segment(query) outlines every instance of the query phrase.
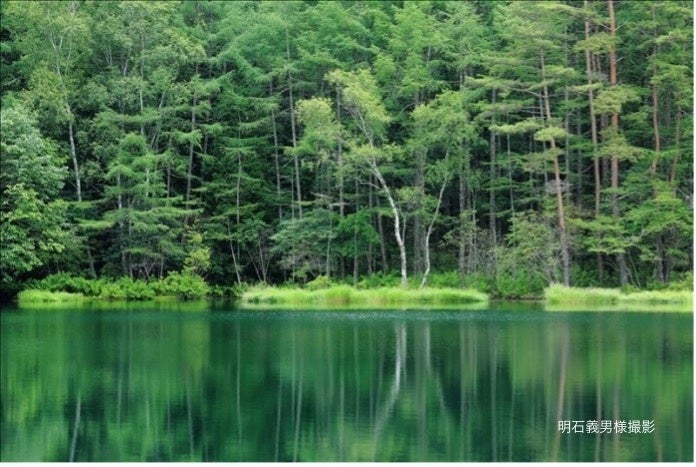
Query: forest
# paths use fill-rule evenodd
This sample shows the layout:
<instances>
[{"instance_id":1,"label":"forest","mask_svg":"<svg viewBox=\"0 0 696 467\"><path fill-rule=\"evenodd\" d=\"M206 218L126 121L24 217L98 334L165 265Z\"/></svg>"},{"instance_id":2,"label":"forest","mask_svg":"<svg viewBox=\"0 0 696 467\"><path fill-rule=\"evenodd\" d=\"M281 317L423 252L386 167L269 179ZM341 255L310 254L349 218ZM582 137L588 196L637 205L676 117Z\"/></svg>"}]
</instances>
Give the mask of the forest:
<instances>
[{"instance_id":1,"label":"forest","mask_svg":"<svg viewBox=\"0 0 696 467\"><path fill-rule=\"evenodd\" d=\"M357 285L461 286L508 298L538 296L548 284L645 289L693 287L693 3L688 1L586 0L542 1L83 1L1 2L1 284L4 299L39 281L201 281L218 291L255 283L304 285L316 281Z\"/></svg>"}]
</instances>

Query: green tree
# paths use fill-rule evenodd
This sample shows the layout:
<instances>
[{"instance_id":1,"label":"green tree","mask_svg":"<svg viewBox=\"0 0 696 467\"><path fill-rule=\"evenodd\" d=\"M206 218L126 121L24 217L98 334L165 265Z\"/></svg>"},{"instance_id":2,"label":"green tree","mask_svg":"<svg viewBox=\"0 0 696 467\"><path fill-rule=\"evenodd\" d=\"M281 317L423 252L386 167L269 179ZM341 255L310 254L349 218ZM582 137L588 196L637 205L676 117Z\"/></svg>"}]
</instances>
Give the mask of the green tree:
<instances>
[{"instance_id":1,"label":"green tree","mask_svg":"<svg viewBox=\"0 0 696 467\"><path fill-rule=\"evenodd\" d=\"M1 111L0 150L2 157L0 165L1 221L0 235L2 246L0 261L2 272L2 288L5 293L17 292L21 280L26 274L46 264L64 250L70 235L70 228L65 226L66 202L57 196L63 186L66 172L61 166L63 162L56 152L56 145L42 136L38 129L36 120L19 101L6 104Z\"/></svg>"},{"instance_id":2,"label":"green tree","mask_svg":"<svg viewBox=\"0 0 696 467\"><path fill-rule=\"evenodd\" d=\"M389 162L400 152L396 145L385 143L385 128L390 119L382 103L376 81L368 69L357 72L343 72L337 69L328 75L329 81L337 85L342 93L342 104L353 118L356 129L355 139L350 150L349 161L357 166L365 169L376 178L379 187L386 197L390 207L394 223L394 235L399 249L401 282L402 287L406 287L408 283L407 258L404 236L402 231L403 215L402 211L397 204L395 196L383 174L382 165Z\"/></svg>"}]
</instances>

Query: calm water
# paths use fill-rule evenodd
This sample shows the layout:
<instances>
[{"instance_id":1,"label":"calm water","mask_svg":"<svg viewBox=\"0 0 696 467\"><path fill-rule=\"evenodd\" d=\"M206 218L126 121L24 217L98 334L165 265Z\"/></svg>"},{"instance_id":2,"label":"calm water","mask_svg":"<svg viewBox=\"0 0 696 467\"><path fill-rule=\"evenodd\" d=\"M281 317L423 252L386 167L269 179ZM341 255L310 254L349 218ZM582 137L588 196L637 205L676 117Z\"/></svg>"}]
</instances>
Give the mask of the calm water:
<instances>
[{"instance_id":1,"label":"calm water","mask_svg":"<svg viewBox=\"0 0 696 467\"><path fill-rule=\"evenodd\" d=\"M693 461L693 314L627 313L548 313L515 307L489 311L318 312L199 310L176 309L158 310L134 304L119 310L4 310L1 314L1 461L419 461L571 460L576 461ZM655 422L652 433L614 433L616 420L634 428L633 420ZM593 431L591 421L611 423L612 433L573 433L581 427ZM572 422L571 433L559 432L559 420Z\"/></svg>"}]
</instances>

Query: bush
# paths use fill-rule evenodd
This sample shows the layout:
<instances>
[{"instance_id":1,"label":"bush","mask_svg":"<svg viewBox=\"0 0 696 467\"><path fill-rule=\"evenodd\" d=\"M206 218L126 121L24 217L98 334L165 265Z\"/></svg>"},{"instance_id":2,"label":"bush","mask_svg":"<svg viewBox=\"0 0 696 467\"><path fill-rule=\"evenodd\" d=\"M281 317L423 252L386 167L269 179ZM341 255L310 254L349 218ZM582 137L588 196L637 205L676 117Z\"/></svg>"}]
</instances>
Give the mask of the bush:
<instances>
[{"instance_id":1,"label":"bush","mask_svg":"<svg viewBox=\"0 0 696 467\"><path fill-rule=\"evenodd\" d=\"M185 299L202 298L209 294L210 288L202 277L192 272L171 272L166 278L159 282L159 289L160 295L170 295Z\"/></svg>"},{"instance_id":2,"label":"bush","mask_svg":"<svg viewBox=\"0 0 696 467\"><path fill-rule=\"evenodd\" d=\"M80 293L89 296L95 295L94 290L94 281L81 277L72 276L70 273L57 273L48 276L34 284L35 289L56 292Z\"/></svg>"},{"instance_id":3,"label":"bush","mask_svg":"<svg viewBox=\"0 0 696 467\"><path fill-rule=\"evenodd\" d=\"M457 288L462 286L463 282L461 277L458 271L454 270L446 272L438 273L433 273L429 275L427 284L431 287L438 288Z\"/></svg>"},{"instance_id":4,"label":"bush","mask_svg":"<svg viewBox=\"0 0 696 467\"><path fill-rule=\"evenodd\" d=\"M246 288L245 283L240 286L236 284L232 286L214 285L209 286L209 296L213 298L218 298L231 299L238 298Z\"/></svg>"},{"instance_id":5,"label":"bush","mask_svg":"<svg viewBox=\"0 0 696 467\"><path fill-rule=\"evenodd\" d=\"M498 274L495 280L495 286L494 295L498 297L507 298L537 298L542 296L545 284L544 280L536 274L528 273L521 269L514 271L505 271Z\"/></svg>"},{"instance_id":6,"label":"bush","mask_svg":"<svg viewBox=\"0 0 696 467\"><path fill-rule=\"evenodd\" d=\"M400 285L401 277L396 273L385 274L380 272L365 276L357 283L356 287L360 289L372 289L380 287L397 287Z\"/></svg>"},{"instance_id":7,"label":"bush","mask_svg":"<svg viewBox=\"0 0 696 467\"><path fill-rule=\"evenodd\" d=\"M667 290L682 291L693 291L693 274L690 270L689 272L685 273L681 279L672 281L667 285Z\"/></svg>"},{"instance_id":8,"label":"bush","mask_svg":"<svg viewBox=\"0 0 696 467\"><path fill-rule=\"evenodd\" d=\"M99 297L101 298L115 300L146 300L154 298L156 294L151 285L144 281L140 280L135 280L128 277L123 277L112 283L107 282L102 285Z\"/></svg>"},{"instance_id":9,"label":"bush","mask_svg":"<svg viewBox=\"0 0 696 467\"><path fill-rule=\"evenodd\" d=\"M319 275L313 280L307 283L305 286L308 290L315 290L324 289L328 288L333 285L331 280L328 276L324 275Z\"/></svg>"},{"instance_id":10,"label":"bush","mask_svg":"<svg viewBox=\"0 0 696 467\"><path fill-rule=\"evenodd\" d=\"M52 292L56 293L61 292L99 298L109 300L149 300L159 296L171 296L186 299L203 297L211 293L211 289L201 276L189 271L181 273L177 272L170 273L168 277L162 280L148 281L126 277L122 277L116 280L101 279L95 280L72 276L65 273L54 274L32 284L31 288L39 291ZM239 296L241 291L234 287L219 287L215 290L219 296Z\"/></svg>"},{"instance_id":11,"label":"bush","mask_svg":"<svg viewBox=\"0 0 696 467\"><path fill-rule=\"evenodd\" d=\"M473 273L465 276L463 282L463 287L476 290L486 293L490 293L494 290L493 284L493 280L488 276L484 274L480 273Z\"/></svg>"}]
</instances>

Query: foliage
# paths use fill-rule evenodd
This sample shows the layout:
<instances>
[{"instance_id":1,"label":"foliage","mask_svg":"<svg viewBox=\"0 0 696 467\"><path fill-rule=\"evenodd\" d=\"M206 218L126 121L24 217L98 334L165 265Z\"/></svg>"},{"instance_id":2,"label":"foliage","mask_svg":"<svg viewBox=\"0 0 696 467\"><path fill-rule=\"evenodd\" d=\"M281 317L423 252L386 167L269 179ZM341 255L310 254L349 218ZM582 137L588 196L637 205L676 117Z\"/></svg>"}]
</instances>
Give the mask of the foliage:
<instances>
[{"instance_id":1,"label":"foliage","mask_svg":"<svg viewBox=\"0 0 696 467\"><path fill-rule=\"evenodd\" d=\"M172 295L184 299L192 299L205 297L209 293L210 289L208 285L203 278L194 273L188 272L178 273L180 272L172 272L165 278L157 283L157 291L162 295Z\"/></svg>"},{"instance_id":2,"label":"foliage","mask_svg":"<svg viewBox=\"0 0 696 467\"><path fill-rule=\"evenodd\" d=\"M510 298L531 298L540 295L545 285L559 279L559 242L553 229L548 225L546 217L533 213L517 213L513 219L512 230L506 238L507 244L497 250L497 262L498 266L495 278L495 295Z\"/></svg>"},{"instance_id":3,"label":"foliage","mask_svg":"<svg viewBox=\"0 0 696 467\"><path fill-rule=\"evenodd\" d=\"M212 290L200 275L188 271L182 272L172 272L165 279L148 281L126 277L121 277L116 280L101 279L95 280L73 276L67 273L59 273L50 275L39 281L34 281L29 285L38 291L61 293L69 293L109 300L148 300L158 297L176 297L187 300L201 298L205 298ZM230 292L225 291L224 295Z\"/></svg>"},{"instance_id":4,"label":"foliage","mask_svg":"<svg viewBox=\"0 0 696 467\"><path fill-rule=\"evenodd\" d=\"M615 310L620 311L672 311L691 312L693 305L693 292L689 290L674 291L670 290L631 292L625 293L618 289L596 288L581 288L567 287L557 284L553 284L544 290L545 301L551 309L559 310L568 309L597 309L603 311Z\"/></svg>"},{"instance_id":5,"label":"foliage","mask_svg":"<svg viewBox=\"0 0 696 467\"><path fill-rule=\"evenodd\" d=\"M328 276L324 275L320 275L305 284L305 288L309 290L316 290L328 288L332 286L333 284L331 280Z\"/></svg>"},{"instance_id":6,"label":"foliage","mask_svg":"<svg viewBox=\"0 0 696 467\"><path fill-rule=\"evenodd\" d=\"M447 271L449 272L435 273L431 274L428 281L429 286L435 288L456 288L461 287L463 282L462 279L457 271ZM467 286L470 288L473 288L477 290L483 290L476 287Z\"/></svg>"},{"instance_id":7,"label":"foliage","mask_svg":"<svg viewBox=\"0 0 696 467\"><path fill-rule=\"evenodd\" d=\"M56 198L63 185L65 171L61 166L53 144L41 135L34 117L23 108L21 103L3 106L1 114L0 150L2 154L0 172L0 239L2 246L0 257L0 268L2 272L2 290L17 289L17 281L21 276L42 266L62 252L68 240L70 228L65 225L67 202Z\"/></svg>"},{"instance_id":8,"label":"foliage","mask_svg":"<svg viewBox=\"0 0 696 467\"><path fill-rule=\"evenodd\" d=\"M81 293L87 296L98 296L101 292L101 288L104 283L104 280L92 280L77 276L73 276L72 274L63 272L49 275L38 281L28 284L33 288L46 291L57 292Z\"/></svg>"},{"instance_id":9,"label":"foliage","mask_svg":"<svg viewBox=\"0 0 696 467\"><path fill-rule=\"evenodd\" d=\"M366 287L393 285L391 275L398 270L402 287L421 281L445 285L472 285L497 296L532 298L553 282L660 289L692 270L693 202L693 9L678 2L614 1L617 28L612 28L607 2L282 2L2 2L0 66L2 111L1 213L3 292L14 292L58 270L76 277L109 278L107 296L148 296L134 283L113 284L118 276L154 284L177 272L170 281L191 294L183 284L199 275L218 288L258 281L307 283L320 275Z\"/></svg>"},{"instance_id":10,"label":"foliage","mask_svg":"<svg viewBox=\"0 0 696 467\"><path fill-rule=\"evenodd\" d=\"M618 303L621 292L616 289L594 288L580 288L567 287L557 284L553 284L544 290L546 301L552 305L566 303L574 303L590 305L608 305Z\"/></svg>"},{"instance_id":11,"label":"foliage","mask_svg":"<svg viewBox=\"0 0 696 467\"><path fill-rule=\"evenodd\" d=\"M241 295L241 306L320 307L358 307L381 308L411 308L445 306L455 305L460 307L472 305L485 306L489 300L487 295L470 289L440 288L404 289L400 287L383 287L364 289L355 288L347 285L335 285L327 288L313 289L280 288L270 287L252 288Z\"/></svg>"},{"instance_id":12,"label":"foliage","mask_svg":"<svg viewBox=\"0 0 696 467\"><path fill-rule=\"evenodd\" d=\"M399 282L399 277L394 273L389 274L385 274L381 272L377 272L363 277L361 279L356 285L357 288L362 289L372 289L382 287L396 287Z\"/></svg>"},{"instance_id":13,"label":"foliage","mask_svg":"<svg viewBox=\"0 0 696 467\"><path fill-rule=\"evenodd\" d=\"M65 292L55 292L43 290L29 289L24 289L18 295L18 303L21 305L36 303L69 303L73 304L81 302L83 299L83 294L79 293Z\"/></svg>"},{"instance_id":14,"label":"foliage","mask_svg":"<svg viewBox=\"0 0 696 467\"><path fill-rule=\"evenodd\" d=\"M149 284L140 280L134 280L127 277L123 277L113 282L108 282L102 285L99 295L99 298L111 300L145 300L155 298L155 292Z\"/></svg>"}]
</instances>

